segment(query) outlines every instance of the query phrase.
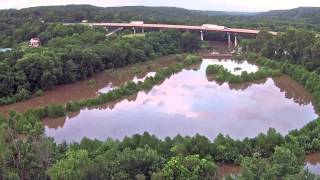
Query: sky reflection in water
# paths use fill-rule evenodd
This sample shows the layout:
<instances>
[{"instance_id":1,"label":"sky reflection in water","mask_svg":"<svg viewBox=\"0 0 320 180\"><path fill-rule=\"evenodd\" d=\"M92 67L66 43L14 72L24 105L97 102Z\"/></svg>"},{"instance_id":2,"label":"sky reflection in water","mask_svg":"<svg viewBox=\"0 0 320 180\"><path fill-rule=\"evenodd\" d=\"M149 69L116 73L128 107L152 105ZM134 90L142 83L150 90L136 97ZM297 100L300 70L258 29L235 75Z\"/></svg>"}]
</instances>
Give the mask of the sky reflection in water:
<instances>
[{"instance_id":1,"label":"sky reflection in water","mask_svg":"<svg viewBox=\"0 0 320 180\"><path fill-rule=\"evenodd\" d=\"M235 74L241 73L241 71L234 71L234 67L241 67L243 71L254 72L258 70L257 66L244 62L240 64L234 61L229 60L225 61L211 60L205 59L198 69L185 70L172 76L160 85L156 86L149 92L142 92L113 104L108 104L101 107L82 110L78 113L62 119L45 120L45 130L47 135L54 137L57 142L68 141L66 142L79 141L84 137L95 138L103 140L109 137L118 139L147 131L161 138L169 136L173 137L178 134L191 136L197 133L206 136L210 139L214 139L218 133L229 134L232 138L241 139L248 137L253 137L257 135L261 132L266 132L269 127L273 127L283 134L286 134L289 130L300 128L307 123L317 117L311 101L311 95L295 82L290 79L286 76L282 76L277 78L270 78L252 83L237 85L230 85L226 83L220 84L214 81L209 81L205 74L206 67L210 64L219 64L223 65Z\"/></svg>"}]
</instances>

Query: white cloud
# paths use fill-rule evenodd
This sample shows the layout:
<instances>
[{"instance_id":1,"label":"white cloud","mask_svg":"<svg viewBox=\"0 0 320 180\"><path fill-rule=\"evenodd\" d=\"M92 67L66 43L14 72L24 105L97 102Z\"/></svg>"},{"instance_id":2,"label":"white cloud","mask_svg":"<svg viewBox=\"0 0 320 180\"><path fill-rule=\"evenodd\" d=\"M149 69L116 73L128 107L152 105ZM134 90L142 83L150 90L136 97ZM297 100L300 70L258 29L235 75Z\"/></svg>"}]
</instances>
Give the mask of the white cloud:
<instances>
[{"instance_id":1,"label":"white cloud","mask_svg":"<svg viewBox=\"0 0 320 180\"><path fill-rule=\"evenodd\" d=\"M286 9L293 8L301 6L315 6L320 7L320 0L269 0L265 1L253 0L193 0L93 0L89 1L79 0L0 0L0 9L15 8L20 8L38 6L54 5L75 4L89 4L106 7L107 6L132 6L136 5L155 6L173 6L186 8L191 9L212 10L235 11L265 11L273 9Z\"/></svg>"}]
</instances>

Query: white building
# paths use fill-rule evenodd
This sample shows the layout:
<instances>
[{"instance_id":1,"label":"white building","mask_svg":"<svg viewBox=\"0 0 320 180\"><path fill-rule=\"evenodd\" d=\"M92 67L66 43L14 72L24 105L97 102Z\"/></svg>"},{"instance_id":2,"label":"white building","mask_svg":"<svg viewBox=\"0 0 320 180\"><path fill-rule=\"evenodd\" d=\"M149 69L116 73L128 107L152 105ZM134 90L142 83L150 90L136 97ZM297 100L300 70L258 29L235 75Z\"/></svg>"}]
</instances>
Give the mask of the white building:
<instances>
[{"instance_id":1,"label":"white building","mask_svg":"<svg viewBox=\"0 0 320 180\"><path fill-rule=\"evenodd\" d=\"M32 38L29 43L29 47L39 47L41 44L41 42L39 38L37 37L33 38Z\"/></svg>"}]
</instances>

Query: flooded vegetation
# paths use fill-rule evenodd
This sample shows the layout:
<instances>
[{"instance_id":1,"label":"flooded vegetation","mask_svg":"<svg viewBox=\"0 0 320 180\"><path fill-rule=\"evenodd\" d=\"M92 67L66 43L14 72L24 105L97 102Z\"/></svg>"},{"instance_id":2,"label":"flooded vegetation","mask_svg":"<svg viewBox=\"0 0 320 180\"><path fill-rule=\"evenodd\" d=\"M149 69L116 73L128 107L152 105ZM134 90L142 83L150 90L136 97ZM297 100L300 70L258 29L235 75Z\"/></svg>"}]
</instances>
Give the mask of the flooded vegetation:
<instances>
[{"instance_id":1,"label":"flooded vegetation","mask_svg":"<svg viewBox=\"0 0 320 180\"><path fill-rule=\"evenodd\" d=\"M89 79L71 84L62 85L54 87L53 90L45 91L42 96L29 99L28 100L9 105L0 105L0 113L4 115L13 110L21 112L29 108L39 107L43 107L49 104L55 103L60 104L64 104L70 101L78 100L83 99L94 97L101 93L105 93L125 83L125 82L133 80L134 81L142 80L146 77L152 75L152 71L153 72L160 68L176 63L176 59L174 55L172 55L141 63L139 63L122 68L110 70L106 70L106 71L96 75Z\"/></svg>"},{"instance_id":2,"label":"flooded vegetation","mask_svg":"<svg viewBox=\"0 0 320 180\"><path fill-rule=\"evenodd\" d=\"M1 27L5 31L0 45L4 47L15 47L11 50L0 49L0 105L0 150L0 179L50 179L54 180L73 179L211 179L320 179L320 97L320 69L319 58L320 40L317 36L317 27L304 17L313 8L297 9L301 17L288 20L269 13L255 13L246 18L242 13L220 14L167 7L117 7L113 9L86 5L35 7L18 10L4 10ZM292 16L294 9L280 13ZM256 7L247 6L251 11ZM237 29L244 26L249 29ZM266 22L264 17L270 17Z\"/></svg>"},{"instance_id":3,"label":"flooded vegetation","mask_svg":"<svg viewBox=\"0 0 320 180\"><path fill-rule=\"evenodd\" d=\"M243 169L239 166L240 165L220 164L218 168L218 177L219 179L223 179L229 176L234 177L239 176L241 174L242 170Z\"/></svg>"},{"instance_id":4,"label":"flooded vegetation","mask_svg":"<svg viewBox=\"0 0 320 180\"><path fill-rule=\"evenodd\" d=\"M222 179L228 176L237 176L241 174L242 170L241 166L237 165L227 164L220 164L218 170L219 179ZM304 169L305 169L315 174L320 175L320 153L312 153L314 154L307 155L305 161L305 165Z\"/></svg>"},{"instance_id":5,"label":"flooded vegetation","mask_svg":"<svg viewBox=\"0 0 320 180\"><path fill-rule=\"evenodd\" d=\"M189 136L200 134L212 139L220 133L227 134L236 139L242 139L246 137L253 137L262 132L265 133L271 126L282 134L287 134L291 130L300 128L317 117L317 114L312 103L312 96L300 85L285 75L242 84L219 83L206 76L206 67L211 64L219 64L236 74L242 71L256 72L259 67L245 61L241 62L229 60L218 60L204 59L200 66L185 70L172 76L159 85L154 87L149 91L143 91L123 99L94 108L84 108L79 113L70 114L66 117L57 119L48 119L44 121L46 135L53 137L58 142L68 142L79 141L84 137L102 140L109 138L119 139L136 134L140 134L146 131L161 138L172 137L178 135ZM235 70L235 66L241 68L241 70ZM106 87L110 84L106 83Z\"/></svg>"},{"instance_id":6,"label":"flooded vegetation","mask_svg":"<svg viewBox=\"0 0 320 180\"><path fill-rule=\"evenodd\" d=\"M315 154L308 155L306 159L306 162L305 169L308 169L309 171L318 175L320 175L320 153L313 153Z\"/></svg>"}]
</instances>

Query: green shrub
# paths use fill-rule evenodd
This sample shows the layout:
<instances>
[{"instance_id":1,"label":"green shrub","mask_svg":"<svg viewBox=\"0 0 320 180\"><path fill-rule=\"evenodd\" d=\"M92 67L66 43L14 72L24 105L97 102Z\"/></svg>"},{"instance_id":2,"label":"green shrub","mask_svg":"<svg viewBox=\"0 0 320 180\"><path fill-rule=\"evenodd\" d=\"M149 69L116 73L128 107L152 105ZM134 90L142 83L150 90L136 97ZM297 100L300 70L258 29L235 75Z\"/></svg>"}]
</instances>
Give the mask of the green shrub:
<instances>
[{"instance_id":1,"label":"green shrub","mask_svg":"<svg viewBox=\"0 0 320 180\"><path fill-rule=\"evenodd\" d=\"M188 66L193 64L196 63L201 62L202 58L198 55L191 54L187 55L185 59L184 64Z\"/></svg>"},{"instance_id":2,"label":"green shrub","mask_svg":"<svg viewBox=\"0 0 320 180\"><path fill-rule=\"evenodd\" d=\"M23 88L19 89L17 94L15 95L15 99L16 101L20 101L28 99L30 97L30 93L27 89Z\"/></svg>"},{"instance_id":3,"label":"green shrub","mask_svg":"<svg viewBox=\"0 0 320 180\"><path fill-rule=\"evenodd\" d=\"M233 75L231 77L230 75L229 82L232 83L242 83L243 81L241 77L242 76Z\"/></svg>"},{"instance_id":4,"label":"green shrub","mask_svg":"<svg viewBox=\"0 0 320 180\"><path fill-rule=\"evenodd\" d=\"M66 105L66 110L69 112L76 112L80 110L80 108L81 108L79 103L77 102L69 101Z\"/></svg>"},{"instance_id":5,"label":"green shrub","mask_svg":"<svg viewBox=\"0 0 320 180\"><path fill-rule=\"evenodd\" d=\"M271 74L272 77L280 76L282 74L281 70L273 70Z\"/></svg>"},{"instance_id":6,"label":"green shrub","mask_svg":"<svg viewBox=\"0 0 320 180\"><path fill-rule=\"evenodd\" d=\"M247 59L251 61L255 61L258 57L259 56L255 53L253 52L249 52L251 53L247 54Z\"/></svg>"},{"instance_id":7,"label":"green shrub","mask_svg":"<svg viewBox=\"0 0 320 180\"><path fill-rule=\"evenodd\" d=\"M43 95L43 91L40 89L36 91L35 95L39 97Z\"/></svg>"},{"instance_id":8,"label":"green shrub","mask_svg":"<svg viewBox=\"0 0 320 180\"><path fill-rule=\"evenodd\" d=\"M46 109L46 113L48 117L52 118L57 117L61 117L65 115L65 109L63 105L59 104L51 104L47 106Z\"/></svg>"},{"instance_id":9,"label":"green shrub","mask_svg":"<svg viewBox=\"0 0 320 180\"><path fill-rule=\"evenodd\" d=\"M219 70L225 68L223 66L219 65L209 65L206 70L206 74L217 74Z\"/></svg>"},{"instance_id":10,"label":"green shrub","mask_svg":"<svg viewBox=\"0 0 320 180\"><path fill-rule=\"evenodd\" d=\"M91 88L95 87L97 82L95 82L97 81L92 79L88 81L88 84L90 88Z\"/></svg>"}]
</instances>

